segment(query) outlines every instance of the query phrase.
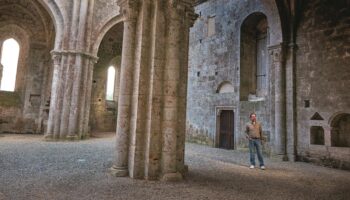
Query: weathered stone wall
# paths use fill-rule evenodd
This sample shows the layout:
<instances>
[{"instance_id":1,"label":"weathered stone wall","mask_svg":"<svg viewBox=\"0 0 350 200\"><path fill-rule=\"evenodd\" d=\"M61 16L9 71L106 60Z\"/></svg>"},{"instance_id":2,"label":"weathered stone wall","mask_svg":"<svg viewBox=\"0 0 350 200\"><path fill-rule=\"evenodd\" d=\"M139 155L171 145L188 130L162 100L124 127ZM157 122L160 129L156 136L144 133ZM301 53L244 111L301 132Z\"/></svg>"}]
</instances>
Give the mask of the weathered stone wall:
<instances>
[{"instance_id":1,"label":"weathered stone wall","mask_svg":"<svg viewBox=\"0 0 350 200\"><path fill-rule=\"evenodd\" d=\"M240 72L241 64L240 60L241 32L241 26L246 17L253 13L261 13L265 15L267 19L270 32L269 37L268 46L272 46L281 42L281 30L279 22L277 10L273 1L231 1L219 0L215 1L211 0L198 5L195 10L200 16L191 30L190 37L189 73L187 115L187 137L188 141L192 141L214 145L217 132L217 123L216 108L228 106L233 108L235 117L234 129L235 133L235 148L246 147L246 142L243 129L246 122L249 121L249 113L256 111L259 120L263 122L264 133L270 138L271 126L271 119L269 96L262 101L255 102L249 101L240 101ZM234 91L230 93L216 93L222 82L227 82L233 85ZM215 34L208 36L208 25L209 18L214 18L215 22Z\"/></svg>"},{"instance_id":2,"label":"weathered stone wall","mask_svg":"<svg viewBox=\"0 0 350 200\"><path fill-rule=\"evenodd\" d=\"M17 132L19 127L15 127L15 121L18 121L18 116L21 116L21 103L20 98L18 94L13 92L9 92L1 91L0 94L0 100L1 98L0 105L0 114L1 112L0 121L0 131L4 133L5 132Z\"/></svg>"},{"instance_id":3,"label":"weathered stone wall","mask_svg":"<svg viewBox=\"0 0 350 200\"><path fill-rule=\"evenodd\" d=\"M46 119L47 119L47 104L50 98L49 92L51 84L50 82L52 74L52 66L49 52L53 47L54 39L55 35L53 23L50 16L42 5L36 1L25 1L0 1L0 48L5 40L12 38L16 40L20 46L20 50L16 77L15 92L1 92L0 101L2 102L0 106L0 120L5 121L7 124L0 127L0 132L29 133L43 133ZM11 106L6 106L5 103L12 99L14 100ZM18 100L13 99L15 96Z\"/></svg>"},{"instance_id":4,"label":"weathered stone wall","mask_svg":"<svg viewBox=\"0 0 350 200\"><path fill-rule=\"evenodd\" d=\"M350 2L345 0L333 1L326 1L316 0L314 1L306 1L304 5L297 34L297 55L296 59L297 65L296 74L297 80L297 113L298 135L297 150L301 160L311 161L342 168L350 168L350 147L332 147L331 142L331 126L332 120L337 114L346 113L350 113L350 91L349 87L350 83L350 53L349 49L350 43ZM310 132L311 126L321 126L324 130L325 145L316 145L310 144ZM314 120L311 119L317 111L322 118ZM305 101L309 101L310 105L307 108Z\"/></svg>"},{"instance_id":5,"label":"weathered stone wall","mask_svg":"<svg viewBox=\"0 0 350 200\"><path fill-rule=\"evenodd\" d=\"M90 122L90 127L92 132L101 132L116 131L117 104L118 100L119 76L121 60L121 56L123 36L123 24L121 23L116 25L109 31L107 33L101 43L98 54L99 59L94 68L93 78L92 93L91 103ZM116 71L114 101L106 100L107 75L108 69L110 66L114 66Z\"/></svg>"}]
</instances>

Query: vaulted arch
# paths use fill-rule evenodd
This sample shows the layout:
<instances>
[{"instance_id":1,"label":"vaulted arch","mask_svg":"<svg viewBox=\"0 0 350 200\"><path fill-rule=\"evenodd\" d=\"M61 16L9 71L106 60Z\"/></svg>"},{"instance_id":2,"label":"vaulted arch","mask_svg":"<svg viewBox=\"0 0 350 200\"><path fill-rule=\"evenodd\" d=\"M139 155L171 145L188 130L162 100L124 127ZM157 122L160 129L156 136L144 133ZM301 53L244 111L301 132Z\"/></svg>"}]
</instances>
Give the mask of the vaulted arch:
<instances>
[{"instance_id":1,"label":"vaulted arch","mask_svg":"<svg viewBox=\"0 0 350 200\"><path fill-rule=\"evenodd\" d=\"M16 40L20 47L18 64L15 87L12 95L5 93L1 97L8 98L12 98L15 103L16 109L20 110L18 115L14 113L0 116L0 118L10 119L11 123L4 127L0 131L6 131L20 133L24 132L37 133L42 133L44 130L44 126L47 115L45 108L50 98L50 93L52 73L52 66L50 52L54 47L55 33L55 21L50 14L51 10L44 6L45 2L36 0L30 1L21 0L11 1L0 0L0 46L7 38L12 38ZM15 125L20 122L21 126Z\"/></svg>"}]
</instances>

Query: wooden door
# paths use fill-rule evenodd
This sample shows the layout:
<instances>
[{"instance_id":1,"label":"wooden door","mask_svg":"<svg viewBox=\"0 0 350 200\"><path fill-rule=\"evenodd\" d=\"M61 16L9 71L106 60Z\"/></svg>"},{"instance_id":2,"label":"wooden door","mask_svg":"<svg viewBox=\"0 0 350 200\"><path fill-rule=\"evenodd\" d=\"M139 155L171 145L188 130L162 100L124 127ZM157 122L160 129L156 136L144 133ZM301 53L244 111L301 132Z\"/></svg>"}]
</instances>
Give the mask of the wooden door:
<instances>
[{"instance_id":1,"label":"wooden door","mask_svg":"<svg viewBox=\"0 0 350 200\"><path fill-rule=\"evenodd\" d=\"M230 149L234 149L234 114L232 110L223 110L220 115L220 125L219 144L219 148Z\"/></svg>"}]
</instances>

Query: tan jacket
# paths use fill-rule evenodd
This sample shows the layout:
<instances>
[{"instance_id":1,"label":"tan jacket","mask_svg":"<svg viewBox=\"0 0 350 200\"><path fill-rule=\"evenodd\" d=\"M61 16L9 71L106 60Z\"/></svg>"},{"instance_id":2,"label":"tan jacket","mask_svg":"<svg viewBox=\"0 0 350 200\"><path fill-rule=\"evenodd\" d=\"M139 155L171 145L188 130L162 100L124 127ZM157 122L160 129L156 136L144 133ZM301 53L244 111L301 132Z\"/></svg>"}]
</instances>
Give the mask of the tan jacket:
<instances>
[{"instance_id":1,"label":"tan jacket","mask_svg":"<svg viewBox=\"0 0 350 200\"><path fill-rule=\"evenodd\" d=\"M251 139L262 139L263 137L262 131L262 127L260 122L256 121L254 124L251 122L247 123L246 126L246 133L248 138Z\"/></svg>"}]
</instances>

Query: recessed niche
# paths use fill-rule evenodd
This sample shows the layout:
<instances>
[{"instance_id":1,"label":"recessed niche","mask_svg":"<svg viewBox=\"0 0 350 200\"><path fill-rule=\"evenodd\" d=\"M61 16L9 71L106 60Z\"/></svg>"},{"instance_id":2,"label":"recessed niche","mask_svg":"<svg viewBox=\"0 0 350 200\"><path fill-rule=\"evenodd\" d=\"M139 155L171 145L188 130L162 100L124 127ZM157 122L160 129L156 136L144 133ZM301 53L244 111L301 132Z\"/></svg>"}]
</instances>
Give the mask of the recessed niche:
<instances>
[{"instance_id":1,"label":"recessed niche","mask_svg":"<svg viewBox=\"0 0 350 200\"><path fill-rule=\"evenodd\" d=\"M312 126L310 129L310 144L320 145L324 145L324 129L320 126Z\"/></svg>"},{"instance_id":2,"label":"recessed niche","mask_svg":"<svg viewBox=\"0 0 350 200\"><path fill-rule=\"evenodd\" d=\"M310 106L310 100L304 100L304 106L305 108L309 108Z\"/></svg>"},{"instance_id":3,"label":"recessed niche","mask_svg":"<svg viewBox=\"0 0 350 200\"><path fill-rule=\"evenodd\" d=\"M342 113L333 118L332 122L331 123L331 146L340 147L350 147L350 114L344 113Z\"/></svg>"}]
</instances>

